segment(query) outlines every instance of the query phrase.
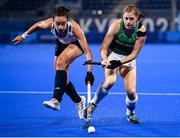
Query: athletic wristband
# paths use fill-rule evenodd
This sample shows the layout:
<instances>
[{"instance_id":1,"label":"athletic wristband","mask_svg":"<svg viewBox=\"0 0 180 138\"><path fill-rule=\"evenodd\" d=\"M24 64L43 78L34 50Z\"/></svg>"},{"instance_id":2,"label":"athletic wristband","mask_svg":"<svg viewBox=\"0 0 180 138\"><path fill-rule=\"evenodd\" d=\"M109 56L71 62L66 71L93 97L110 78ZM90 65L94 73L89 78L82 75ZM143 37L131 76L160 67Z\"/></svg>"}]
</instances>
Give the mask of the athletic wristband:
<instances>
[{"instance_id":1,"label":"athletic wristband","mask_svg":"<svg viewBox=\"0 0 180 138\"><path fill-rule=\"evenodd\" d=\"M22 34L22 38L25 39L28 35L26 32Z\"/></svg>"}]
</instances>

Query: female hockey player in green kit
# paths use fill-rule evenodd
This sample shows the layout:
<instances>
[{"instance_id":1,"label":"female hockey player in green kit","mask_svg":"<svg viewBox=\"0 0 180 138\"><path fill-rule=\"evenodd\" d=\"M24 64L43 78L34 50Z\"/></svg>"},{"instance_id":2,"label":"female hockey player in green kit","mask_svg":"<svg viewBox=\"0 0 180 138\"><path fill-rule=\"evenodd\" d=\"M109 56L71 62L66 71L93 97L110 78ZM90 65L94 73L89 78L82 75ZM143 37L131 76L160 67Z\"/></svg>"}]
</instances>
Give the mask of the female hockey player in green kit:
<instances>
[{"instance_id":1,"label":"female hockey player in green kit","mask_svg":"<svg viewBox=\"0 0 180 138\"><path fill-rule=\"evenodd\" d=\"M100 51L102 59L102 60L101 64L104 65L105 77L105 81L101 84L99 86L96 91L94 98L91 101L89 105L86 109L84 114L84 118L87 119L87 114L91 114L103 98L107 95L109 90L114 84L119 73L124 82L125 87L127 96L125 101L127 106L126 115L128 121L134 124L139 124L140 122L136 116L135 113L135 106L138 100L138 97L136 93L136 62L135 58L137 57L141 50L145 42L146 38L146 30L145 26L141 23L140 19L144 17L134 5L127 5L123 10L123 18L121 19L116 19L111 25L107 33L101 46L101 50ZM115 62L110 62L113 61L117 61L115 60L120 61L117 65ZM110 51L110 55L109 53L108 51Z\"/></svg>"}]
</instances>

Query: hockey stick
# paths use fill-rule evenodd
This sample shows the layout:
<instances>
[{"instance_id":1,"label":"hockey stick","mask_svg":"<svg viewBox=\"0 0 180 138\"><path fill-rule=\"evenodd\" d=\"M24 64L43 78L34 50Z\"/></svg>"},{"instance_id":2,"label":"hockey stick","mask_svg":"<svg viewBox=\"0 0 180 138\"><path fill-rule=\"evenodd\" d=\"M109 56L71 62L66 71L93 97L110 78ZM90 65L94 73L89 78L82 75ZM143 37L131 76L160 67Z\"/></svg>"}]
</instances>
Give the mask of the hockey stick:
<instances>
[{"instance_id":1,"label":"hockey stick","mask_svg":"<svg viewBox=\"0 0 180 138\"><path fill-rule=\"evenodd\" d=\"M97 61L86 61L82 64L85 65L91 64L94 65L102 65L101 62Z\"/></svg>"},{"instance_id":2,"label":"hockey stick","mask_svg":"<svg viewBox=\"0 0 180 138\"><path fill-rule=\"evenodd\" d=\"M87 108L87 118L85 123L82 127L82 129L86 129L90 126L91 116L91 108ZM87 106L88 106L91 100L91 86L90 82L88 82L87 89Z\"/></svg>"},{"instance_id":3,"label":"hockey stick","mask_svg":"<svg viewBox=\"0 0 180 138\"><path fill-rule=\"evenodd\" d=\"M110 66L109 64L106 68L110 69L114 69L122 65L121 61L119 60L112 60L108 62L110 62ZM85 65L91 64L94 65L99 65L106 66L100 62L96 61L86 61L82 64Z\"/></svg>"}]
</instances>

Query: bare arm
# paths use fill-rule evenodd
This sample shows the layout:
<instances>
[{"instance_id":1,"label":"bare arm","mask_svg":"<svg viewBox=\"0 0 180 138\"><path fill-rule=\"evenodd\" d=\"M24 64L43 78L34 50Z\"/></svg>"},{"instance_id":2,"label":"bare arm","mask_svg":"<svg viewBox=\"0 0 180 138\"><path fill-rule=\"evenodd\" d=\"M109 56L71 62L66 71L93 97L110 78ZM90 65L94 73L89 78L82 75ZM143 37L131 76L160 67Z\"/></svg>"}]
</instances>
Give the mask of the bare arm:
<instances>
[{"instance_id":1,"label":"bare arm","mask_svg":"<svg viewBox=\"0 0 180 138\"><path fill-rule=\"evenodd\" d=\"M131 54L126 57L126 58L121 61L122 64L128 63L129 62L136 58L144 45L144 43L146 39L146 37L140 37L136 42L133 50Z\"/></svg>"},{"instance_id":2,"label":"bare arm","mask_svg":"<svg viewBox=\"0 0 180 138\"><path fill-rule=\"evenodd\" d=\"M131 54L129 55L120 62L123 64L131 61L137 57L141 50L144 45L146 38L146 36L142 36L144 37L139 37L136 41L134 47L134 48ZM146 30L147 29L143 26L140 28L142 32L145 32Z\"/></svg>"},{"instance_id":3,"label":"bare arm","mask_svg":"<svg viewBox=\"0 0 180 138\"><path fill-rule=\"evenodd\" d=\"M105 64L103 65L107 64L108 60L107 62L107 54L108 48L112 41L114 37L118 32L120 28L120 20L117 20L113 22L110 27L105 37L101 46L100 52L101 54L102 60L102 64Z\"/></svg>"},{"instance_id":4,"label":"bare arm","mask_svg":"<svg viewBox=\"0 0 180 138\"><path fill-rule=\"evenodd\" d=\"M92 55L90 50L86 39L84 33L78 24L74 21L72 21L73 31L73 33L78 40L80 44L81 45L83 50L84 50L86 56L86 60L88 61L93 59ZM90 71L91 73L92 69L92 65L88 65L88 71Z\"/></svg>"},{"instance_id":5,"label":"bare arm","mask_svg":"<svg viewBox=\"0 0 180 138\"><path fill-rule=\"evenodd\" d=\"M48 29L48 31L51 27L51 23L52 25L53 20L54 19L50 18L49 19L41 21L38 22L34 24L23 34L18 36L12 40L14 44L17 44L21 42L29 35L39 29Z\"/></svg>"}]
</instances>

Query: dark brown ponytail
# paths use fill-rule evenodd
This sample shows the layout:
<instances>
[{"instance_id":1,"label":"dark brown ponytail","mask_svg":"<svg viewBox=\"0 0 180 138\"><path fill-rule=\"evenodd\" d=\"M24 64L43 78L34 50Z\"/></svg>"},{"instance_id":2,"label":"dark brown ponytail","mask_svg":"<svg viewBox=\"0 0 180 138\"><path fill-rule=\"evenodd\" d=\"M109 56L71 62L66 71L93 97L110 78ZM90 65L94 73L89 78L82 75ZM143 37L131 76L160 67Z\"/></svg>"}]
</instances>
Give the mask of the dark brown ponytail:
<instances>
[{"instance_id":1,"label":"dark brown ponytail","mask_svg":"<svg viewBox=\"0 0 180 138\"><path fill-rule=\"evenodd\" d=\"M69 15L70 9L64 6L59 6L55 8L53 12L53 18L56 16L64 16L68 19L69 19Z\"/></svg>"}]
</instances>

